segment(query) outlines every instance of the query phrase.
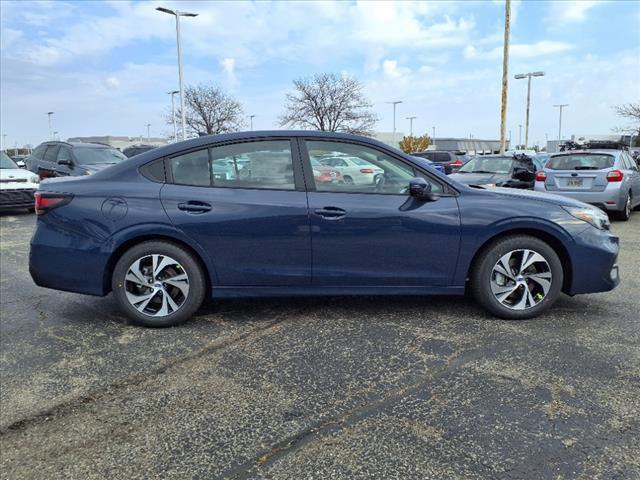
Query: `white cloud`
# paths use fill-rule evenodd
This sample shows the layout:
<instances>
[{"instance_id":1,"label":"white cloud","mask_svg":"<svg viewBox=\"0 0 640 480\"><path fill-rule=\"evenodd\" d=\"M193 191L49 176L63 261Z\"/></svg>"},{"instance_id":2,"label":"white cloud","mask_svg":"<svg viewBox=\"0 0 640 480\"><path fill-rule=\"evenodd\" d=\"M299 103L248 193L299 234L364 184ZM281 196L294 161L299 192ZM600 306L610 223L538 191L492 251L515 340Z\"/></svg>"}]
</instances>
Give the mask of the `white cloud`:
<instances>
[{"instance_id":1,"label":"white cloud","mask_svg":"<svg viewBox=\"0 0 640 480\"><path fill-rule=\"evenodd\" d=\"M117 77L113 76L109 76L104 79L104 85L108 88L118 88L120 85L120 81Z\"/></svg>"},{"instance_id":2,"label":"white cloud","mask_svg":"<svg viewBox=\"0 0 640 480\"><path fill-rule=\"evenodd\" d=\"M233 83L236 82L235 69L235 58L223 58L220 62L226 75L228 80Z\"/></svg>"},{"instance_id":3,"label":"white cloud","mask_svg":"<svg viewBox=\"0 0 640 480\"><path fill-rule=\"evenodd\" d=\"M547 17L547 21L556 26L561 26L567 23L578 23L583 22L587 19L589 11L598 5L604 3L600 0L557 0L550 2L549 12Z\"/></svg>"},{"instance_id":4,"label":"white cloud","mask_svg":"<svg viewBox=\"0 0 640 480\"><path fill-rule=\"evenodd\" d=\"M399 79L406 76L410 73L410 69L403 67L399 66L397 60L384 60L382 65L382 69L385 75L390 78L395 79Z\"/></svg>"},{"instance_id":5,"label":"white cloud","mask_svg":"<svg viewBox=\"0 0 640 480\"><path fill-rule=\"evenodd\" d=\"M565 42L557 41L543 40L538 42L530 44L511 44L509 50L509 56L510 60L527 59L555 55L569 51L575 48L574 45ZM501 59L503 54L503 47L502 45L486 51L477 50L473 45L467 45L462 54L468 59L492 60Z\"/></svg>"}]
</instances>

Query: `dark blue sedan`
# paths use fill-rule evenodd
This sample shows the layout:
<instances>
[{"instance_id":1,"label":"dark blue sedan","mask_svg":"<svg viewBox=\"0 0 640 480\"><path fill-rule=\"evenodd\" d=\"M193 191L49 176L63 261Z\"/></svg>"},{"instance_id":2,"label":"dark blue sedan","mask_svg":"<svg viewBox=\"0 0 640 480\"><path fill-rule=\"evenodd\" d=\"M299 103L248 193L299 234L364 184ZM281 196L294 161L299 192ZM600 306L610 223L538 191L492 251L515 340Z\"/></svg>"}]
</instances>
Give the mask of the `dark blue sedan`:
<instances>
[{"instance_id":1,"label":"dark blue sedan","mask_svg":"<svg viewBox=\"0 0 640 480\"><path fill-rule=\"evenodd\" d=\"M472 294L491 314L508 319L528 319L548 309L563 291L570 295L611 290L618 284L618 238L610 233L608 219L600 210L568 198L509 189L472 188L455 182L408 155L372 139L343 134L301 131L241 132L198 138L152 150L86 177L50 179L42 183L36 198L37 228L31 242L30 271L35 282L43 287L102 296L112 291L125 313L138 323L149 326L171 326L191 318L208 294L215 298L309 295L391 295ZM369 184L314 180L314 159L341 156L358 157L382 171Z\"/></svg>"}]
</instances>

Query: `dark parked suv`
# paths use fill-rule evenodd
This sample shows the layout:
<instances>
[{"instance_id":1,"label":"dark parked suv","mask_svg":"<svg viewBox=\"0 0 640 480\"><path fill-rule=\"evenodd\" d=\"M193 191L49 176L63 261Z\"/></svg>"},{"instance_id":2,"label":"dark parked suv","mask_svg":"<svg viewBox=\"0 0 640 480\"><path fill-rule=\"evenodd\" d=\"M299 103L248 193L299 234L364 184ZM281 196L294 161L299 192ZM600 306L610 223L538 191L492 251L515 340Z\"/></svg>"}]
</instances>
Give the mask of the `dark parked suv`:
<instances>
[{"instance_id":1,"label":"dark parked suv","mask_svg":"<svg viewBox=\"0 0 640 480\"><path fill-rule=\"evenodd\" d=\"M89 175L124 160L126 156L116 149L108 145L88 143L72 143L56 141L40 144L26 160L26 168L44 178L63 176L74 176Z\"/></svg>"},{"instance_id":2,"label":"dark parked suv","mask_svg":"<svg viewBox=\"0 0 640 480\"><path fill-rule=\"evenodd\" d=\"M128 158L144 153L150 150L152 150L157 147L153 145L138 144L140 145L133 145L123 150L123 154Z\"/></svg>"},{"instance_id":3,"label":"dark parked suv","mask_svg":"<svg viewBox=\"0 0 640 480\"><path fill-rule=\"evenodd\" d=\"M418 157L425 158L433 162L445 165L445 172L449 174L458 170L470 159L464 152L443 151L431 150L427 151L414 153L411 155Z\"/></svg>"}]
</instances>

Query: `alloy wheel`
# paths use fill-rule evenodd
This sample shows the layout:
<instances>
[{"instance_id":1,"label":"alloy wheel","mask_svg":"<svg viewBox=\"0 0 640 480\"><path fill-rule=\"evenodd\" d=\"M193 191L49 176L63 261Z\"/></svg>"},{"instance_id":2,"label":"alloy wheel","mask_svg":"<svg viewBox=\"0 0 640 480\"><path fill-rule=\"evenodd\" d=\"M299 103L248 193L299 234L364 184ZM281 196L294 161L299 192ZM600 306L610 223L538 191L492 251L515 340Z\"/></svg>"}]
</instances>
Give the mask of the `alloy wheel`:
<instances>
[{"instance_id":1,"label":"alloy wheel","mask_svg":"<svg viewBox=\"0 0 640 480\"><path fill-rule=\"evenodd\" d=\"M552 273L548 262L543 256L534 250L526 249L511 250L499 259L492 269L490 281L491 290L496 300L505 307L514 310L526 310L534 307L545 298L550 289L552 281Z\"/></svg>"},{"instance_id":2,"label":"alloy wheel","mask_svg":"<svg viewBox=\"0 0 640 480\"><path fill-rule=\"evenodd\" d=\"M125 278L125 292L127 300L137 310L143 314L155 317L163 317L173 313L183 306L187 299L189 292L189 277L179 262L168 256L157 254L151 254L140 258L132 263L128 269Z\"/></svg>"}]
</instances>

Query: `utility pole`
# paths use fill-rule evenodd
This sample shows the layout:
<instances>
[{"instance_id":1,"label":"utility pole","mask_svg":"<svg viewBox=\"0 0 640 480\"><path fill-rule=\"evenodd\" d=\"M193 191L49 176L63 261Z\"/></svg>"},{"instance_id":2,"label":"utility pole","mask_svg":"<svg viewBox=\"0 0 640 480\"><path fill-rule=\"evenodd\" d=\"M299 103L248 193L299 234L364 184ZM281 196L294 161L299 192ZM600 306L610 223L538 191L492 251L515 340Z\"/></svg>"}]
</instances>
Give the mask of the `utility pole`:
<instances>
[{"instance_id":1,"label":"utility pole","mask_svg":"<svg viewBox=\"0 0 640 480\"><path fill-rule=\"evenodd\" d=\"M406 117L410 122L410 136L413 136L413 127L412 129L413 124L413 120L417 118L416 116L409 116L411 117Z\"/></svg>"},{"instance_id":2,"label":"utility pole","mask_svg":"<svg viewBox=\"0 0 640 480\"><path fill-rule=\"evenodd\" d=\"M253 118L254 118L257 116L253 114L251 115L249 115L250 123L250 130L253 131Z\"/></svg>"},{"instance_id":3,"label":"utility pole","mask_svg":"<svg viewBox=\"0 0 640 480\"><path fill-rule=\"evenodd\" d=\"M52 131L51 116L56 112L47 112L48 118L49 137L49 140L52 140Z\"/></svg>"},{"instance_id":4,"label":"utility pole","mask_svg":"<svg viewBox=\"0 0 640 480\"><path fill-rule=\"evenodd\" d=\"M0 150L5 150L6 148L6 140L7 134L6 133L2 134L2 136L3 141L2 142L2 148L0 148Z\"/></svg>"},{"instance_id":5,"label":"utility pole","mask_svg":"<svg viewBox=\"0 0 640 480\"><path fill-rule=\"evenodd\" d=\"M531 82L531 77L540 77L545 75L545 72L539 71L534 72L530 72L525 74L518 74L513 77L516 79L521 79L528 78L527 98L526 109L525 132L525 150L528 145L529 122L530 104Z\"/></svg>"},{"instance_id":6,"label":"utility pole","mask_svg":"<svg viewBox=\"0 0 640 480\"><path fill-rule=\"evenodd\" d=\"M506 115L507 107L508 74L509 48L510 26L510 20L511 0L505 0L505 21L504 34L503 57L502 87L501 110L500 139L500 153L504 155L505 147Z\"/></svg>"},{"instance_id":7,"label":"utility pole","mask_svg":"<svg viewBox=\"0 0 640 480\"><path fill-rule=\"evenodd\" d=\"M150 128L151 124L149 122L147 125L146 123L147 131L147 144L151 143L150 142Z\"/></svg>"},{"instance_id":8,"label":"utility pole","mask_svg":"<svg viewBox=\"0 0 640 480\"><path fill-rule=\"evenodd\" d=\"M554 107L559 108L559 118L558 137L559 142L562 138L562 114L563 108L568 106L568 104L556 104L558 105L553 105Z\"/></svg>"},{"instance_id":9,"label":"utility pole","mask_svg":"<svg viewBox=\"0 0 640 480\"><path fill-rule=\"evenodd\" d=\"M393 105L393 127L392 142L393 146L397 146L395 145L396 133L396 105L404 102L401 101L393 101L389 102L385 102Z\"/></svg>"},{"instance_id":10,"label":"utility pole","mask_svg":"<svg viewBox=\"0 0 640 480\"><path fill-rule=\"evenodd\" d=\"M175 108L174 95L180 92L178 90L174 90L166 93L171 95L172 119L173 127L173 142L177 142L177 129L175 112Z\"/></svg>"},{"instance_id":11,"label":"utility pole","mask_svg":"<svg viewBox=\"0 0 640 480\"><path fill-rule=\"evenodd\" d=\"M186 140L186 127L185 112L184 95L183 76L182 59L180 35L180 16L191 17L195 17L199 14L194 13L184 12L177 10L173 10L162 7L157 7L156 10L161 12L170 14L175 16L176 24L177 49L179 82L180 102L181 118L182 136L182 140Z\"/></svg>"}]
</instances>

